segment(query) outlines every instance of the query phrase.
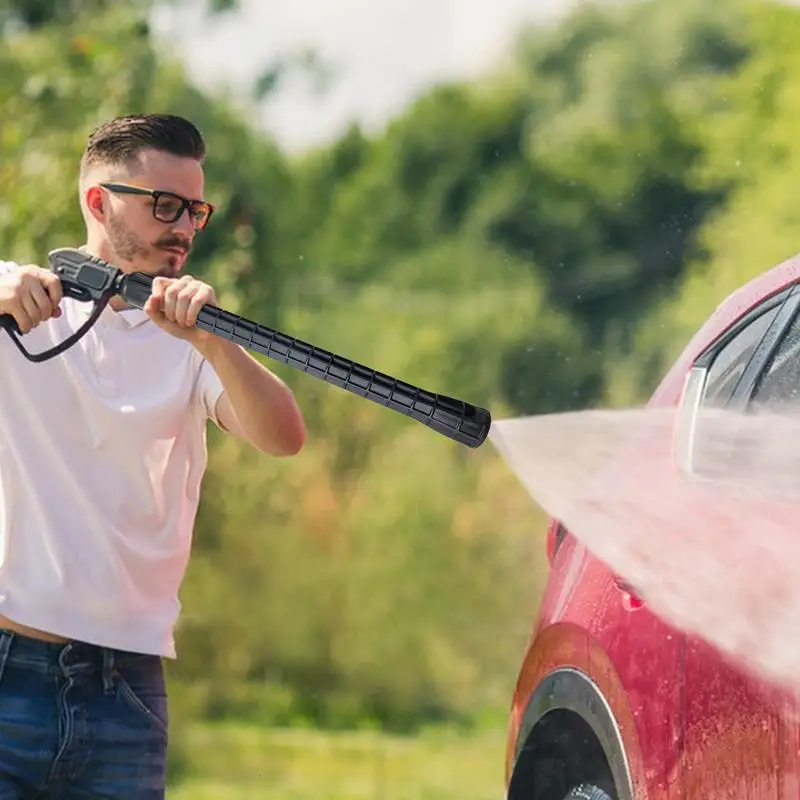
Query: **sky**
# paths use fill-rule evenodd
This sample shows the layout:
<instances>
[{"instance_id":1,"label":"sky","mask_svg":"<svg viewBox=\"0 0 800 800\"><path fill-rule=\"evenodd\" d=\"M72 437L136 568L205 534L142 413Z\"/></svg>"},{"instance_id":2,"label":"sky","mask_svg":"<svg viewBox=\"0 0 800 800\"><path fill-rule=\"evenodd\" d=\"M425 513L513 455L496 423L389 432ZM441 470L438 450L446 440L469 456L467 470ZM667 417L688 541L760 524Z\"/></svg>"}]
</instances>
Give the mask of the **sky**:
<instances>
[{"instance_id":1,"label":"sky","mask_svg":"<svg viewBox=\"0 0 800 800\"><path fill-rule=\"evenodd\" d=\"M531 20L546 21L566 12L575 0L241 0L239 13L215 19L212 24L185 10L162 10L154 19L155 30L186 65L189 74L197 83L219 87L222 83L241 88L276 57L310 45L333 69L334 83L325 96L314 95L307 81L292 80L264 106L260 120L286 150L298 151L329 141L354 118L371 130L383 124L435 80L474 76L500 60L522 24Z\"/></svg>"}]
</instances>

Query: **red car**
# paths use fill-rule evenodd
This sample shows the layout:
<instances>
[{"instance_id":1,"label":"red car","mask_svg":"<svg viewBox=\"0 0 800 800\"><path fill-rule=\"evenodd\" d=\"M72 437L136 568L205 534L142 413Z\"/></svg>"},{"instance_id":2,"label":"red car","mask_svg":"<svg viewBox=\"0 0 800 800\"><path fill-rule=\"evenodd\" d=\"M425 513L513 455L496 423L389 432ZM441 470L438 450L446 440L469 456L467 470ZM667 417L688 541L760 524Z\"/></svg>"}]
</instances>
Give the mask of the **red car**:
<instances>
[{"instance_id":1,"label":"red car","mask_svg":"<svg viewBox=\"0 0 800 800\"><path fill-rule=\"evenodd\" d=\"M648 610L628 584L590 553L577 537L553 519L547 532L547 554L551 571L514 691L506 758L507 800L790 800L800 797L800 711L794 699L746 673L705 641L679 631ZM651 397L649 405L676 408L675 460L691 459L694 420L706 402L747 408L750 403L786 403L800 390L800 256L768 271L727 298L697 333Z\"/></svg>"}]
</instances>

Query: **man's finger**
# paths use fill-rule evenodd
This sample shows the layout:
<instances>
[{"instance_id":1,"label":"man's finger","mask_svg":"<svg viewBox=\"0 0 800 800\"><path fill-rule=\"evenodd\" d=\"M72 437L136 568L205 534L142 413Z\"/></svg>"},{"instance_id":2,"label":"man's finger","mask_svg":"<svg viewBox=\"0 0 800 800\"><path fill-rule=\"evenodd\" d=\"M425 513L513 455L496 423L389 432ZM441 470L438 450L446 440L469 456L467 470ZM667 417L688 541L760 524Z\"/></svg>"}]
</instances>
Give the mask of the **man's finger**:
<instances>
[{"instance_id":1,"label":"man's finger","mask_svg":"<svg viewBox=\"0 0 800 800\"><path fill-rule=\"evenodd\" d=\"M42 283L47 293L52 304L53 309L57 310L60 303L63 298L63 290L61 280L56 276L46 276Z\"/></svg>"},{"instance_id":2,"label":"man's finger","mask_svg":"<svg viewBox=\"0 0 800 800\"><path fill-rule=\"evenodd\" d=\"M176 311L179 295L182 288L180 282L173 282L164 290L163 311L166 317L172 321L176 321Z\"/></svg>"},{"instance_id":3,"label":"man's finger","mask_svg":"<svg viewBox=\"0 0 800 800\"><path fill-rule=\"evenodd\" d=\"M20 299L20 303L24 311L29 318L33 326L37 325L43 320L43 311L36 299L36 296L31 290L23 294Z\"/></svg>"},{"instance_id":4,"label":"man's finger","mask_svg":"<svg viewBox=\"0 0 800 800\"><path fill-rule=\"evenodd\" d=\"M160 299L164 297L165 291L168 284L168 279L158 276L153 279L151 290L151 296Z\"/></svg>"},{"instance_id":5,"label":"man's finger","mask_svg":"<svg viewBox=\"0 0 800 800\"><path fill-rule=\"evenodd\" d=\"M186 313L187 321L187 325L192 326L196 325L197 317L203 306L211 302L208 292L203 292L201 291L194 295L192 298Z\"/></svg>"},{"instance_id":6,"label":"man's finger","mask_svg":"<svg viewBox=\"0 0 800 800\"><path fill-rule=\"evenodd\" d=\"M32 317L23 300L21 299L11 313L16 321L21 333L25 334L31 331L37 322ZM30 305L35 309L35 304L29 300Z\"/></svg>"},{"instance_id":7,"label":"man's finger","mask_svg":"<svg viewBox=\"0 0 800 800\"><path fill-rule=\"evenodd\" d=\"M193 301L193 290L185 284L177 297L174 308L174 320L183 326L187 326L190 324L187 317L190 306Z\"/></svg>"},{"instance_id":8,"label":"man's finger","mask_svg":"<svg viewBox=\"0 0 800 800\"><path fill-rule=\"evenodd\" d=\"M161 297L152 293L145 303L143 310L148 316L152 318L156 316L160 316L162 303Z\"/></svg>"},{"instance_id":9,"label":"man's finger","mask_svg":"<svg viewBox=\"0 0 800 800\"><path fill-rule=\"evenodd\" d=\"M31 285L29 294L39 311L40 315L40 321L48 319L52 314L55 307L49 294L45 286L40 281L34 281Z\"/></svg>"}]
</instances>

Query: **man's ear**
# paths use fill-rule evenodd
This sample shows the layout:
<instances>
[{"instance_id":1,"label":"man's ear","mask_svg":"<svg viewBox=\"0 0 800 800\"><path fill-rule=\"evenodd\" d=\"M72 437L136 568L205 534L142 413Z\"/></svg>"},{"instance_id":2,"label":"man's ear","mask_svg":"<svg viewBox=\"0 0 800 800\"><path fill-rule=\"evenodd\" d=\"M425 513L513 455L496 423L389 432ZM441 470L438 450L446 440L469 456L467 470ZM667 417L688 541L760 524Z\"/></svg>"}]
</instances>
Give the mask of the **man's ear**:
<instances>
[{"instance_id":1,"label":"man's ear","mask_svg":"<svg viewBox=\"0 0 800 800\"><path fill-rule=\"evenodd\" d=\"M101 222L105 222L105 200L104 193L100 187L95 185L88 188L85 194L85 200L86 206L90 214L97 220Z\"/></svg>"}]
</instances>

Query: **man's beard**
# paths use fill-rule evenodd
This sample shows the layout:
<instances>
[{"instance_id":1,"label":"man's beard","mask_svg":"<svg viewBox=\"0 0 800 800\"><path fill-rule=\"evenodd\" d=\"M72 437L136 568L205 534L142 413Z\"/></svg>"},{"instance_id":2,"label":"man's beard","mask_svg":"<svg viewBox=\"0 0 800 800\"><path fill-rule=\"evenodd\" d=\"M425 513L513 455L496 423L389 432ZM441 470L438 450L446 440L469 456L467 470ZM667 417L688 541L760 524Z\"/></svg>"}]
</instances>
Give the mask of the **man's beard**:
<instances>
[{"instance_id":1,"label":"man's beard","mask_svg":"<svg viewBox=\"0 0 800 800\"><path fill-rule=\"evenodd\" d=\"M138 260L145 262L152 261L154 255L162 255L158 269L153 270L154 262L147 271L155 275L172 278L176 277L179 270L175 264L176 260L174 254L161 250L161 248L172 247L185 248L188 253L189 244L172 236L168 236L161 242L156 245L150 245L128 228L120 217L112 212L109 216L108 229L109 240L117 256L124 260L132 263Z\"/></svg>"},{"instance_id":2,"label":"man's beard","mask_svg":"<svg viewBox=\"0 0 800 800\"><path fill-rule=\"evenodd\" d=\"M131 262L138 259L145 260L150 254L151 248L139 237L127 228L121 218L109 211L108 232L109 240L115 252L121 259Z\"/></svg>"}]
</instances>

